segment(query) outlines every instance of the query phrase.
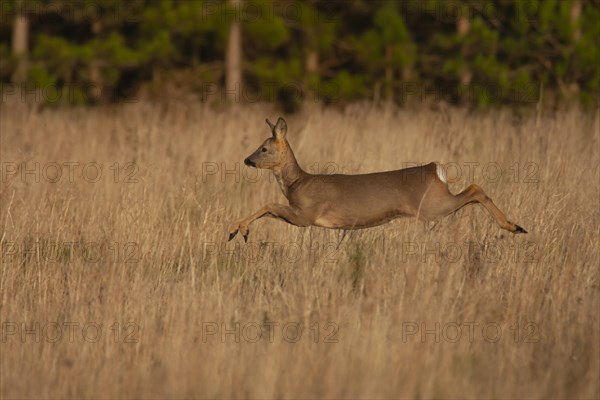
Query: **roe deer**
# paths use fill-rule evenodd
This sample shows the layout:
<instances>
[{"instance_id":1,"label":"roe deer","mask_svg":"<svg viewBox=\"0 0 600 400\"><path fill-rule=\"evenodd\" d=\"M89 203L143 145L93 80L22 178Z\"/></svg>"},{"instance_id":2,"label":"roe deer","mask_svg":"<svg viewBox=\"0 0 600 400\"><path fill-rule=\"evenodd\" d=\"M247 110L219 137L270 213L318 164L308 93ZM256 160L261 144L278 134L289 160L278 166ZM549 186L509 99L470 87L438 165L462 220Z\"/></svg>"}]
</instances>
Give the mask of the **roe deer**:
<instances>
[{"instance_id":1,"label":"roe deer","mask_svg":"<svg viewBox=\"0 0 600 400\"><path fill-rule=\"evenodd\" d=\"M527 233L523 228L509 221L479 186L473 184L457 195L451 194L442 166L437 163L391 171L354 175L335 174L331 175L315 175L307 173L301 169L286 139L287 123L280 117L275 125L266 119L273 134L252 154L244 160L245 164L252 167L272 170L283 193L288 200L289 205L273 203L266 205L251 215L236 222L229 228L229 240L232 240L239 231L247 242L250 224L257 219L267 216L277 218L299 227L314 226L337 229L359 229L380 225L402 216L416 216L424 220L434 220L452 213L470 203L482 203L500 227L514 233Z\"/></svg>"}]
</instances>

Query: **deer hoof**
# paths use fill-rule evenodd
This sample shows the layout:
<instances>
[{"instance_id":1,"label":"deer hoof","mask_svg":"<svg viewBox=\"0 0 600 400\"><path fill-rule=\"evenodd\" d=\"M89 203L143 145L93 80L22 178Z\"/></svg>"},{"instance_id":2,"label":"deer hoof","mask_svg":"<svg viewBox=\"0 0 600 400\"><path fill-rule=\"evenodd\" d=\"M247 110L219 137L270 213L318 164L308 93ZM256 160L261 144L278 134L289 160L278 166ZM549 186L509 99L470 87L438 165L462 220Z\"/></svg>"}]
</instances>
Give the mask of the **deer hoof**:
<instances>
[{"instance_id":1,"label":"deer hoof","mask_svg":"<svg viewBox=\"0 0 600 400\"><path fill-rule=\"evenodd\" d=\"M516 234L519 233L526 233L524 234L528 233L525 229L520 226L515 224L515 230L512 232Z\"/></svg>"},{"instance_id":2,"label":"deer hoof","mask_svg":"<svg viewBox=\"0 0 600 400\"><path fill-rule=\"evenodd\" d=\"M244 242L247 242L249 234L249 230L247 226L248 225L242 224L239 227L239 231L242 236L243 236L244 240Z\"/></svg>"},{"instance_id":3,"label":"deer hoof","mask_svg":"<svg viewBox=\"0 0 600 400\"><path fill-rule=\"evenodd\" d=\"M229 228L229 236L228 241L231 241L239 232L243 237L245 242L247 242L249 231L248 227L245 223L241 222L242 223L237 223L233 225Z\"/></svg>"}]
</instances>

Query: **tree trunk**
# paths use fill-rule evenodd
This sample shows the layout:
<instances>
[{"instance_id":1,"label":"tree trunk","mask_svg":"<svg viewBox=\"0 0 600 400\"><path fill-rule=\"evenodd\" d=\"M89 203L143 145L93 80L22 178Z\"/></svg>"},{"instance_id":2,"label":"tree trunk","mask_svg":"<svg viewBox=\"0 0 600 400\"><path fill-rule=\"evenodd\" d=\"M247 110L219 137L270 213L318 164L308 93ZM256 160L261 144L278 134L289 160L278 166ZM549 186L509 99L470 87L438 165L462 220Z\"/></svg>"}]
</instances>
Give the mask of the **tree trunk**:
<instances>
[{"instance_id":1,"label":"tree trunk","mask_svg":"<svg viewBox=\"0 0 600 400\"><path fill-rule=\"evenodd\" d=\"M457 21L457 33L462 37L466 37L470 30L471 23L469 18L467 6L461 7L461 13ZM460 83L464 85L467 85L471 84L472 74L471 70L466 66L461 72Z\"/></svg>"},{"instance_id":2,"label":"tree trunk","mask_svg":"<svg viewBox=\"0 0 600 400\"><path fill-rule=\"evenodd\" d=\"M242 58L241 35L241 25L240 20L242 0L230 0L230 4L235 10L235 16L231 24L229 34L226 57L226 94L229 99L235 102L239 102L242 89Z\"/></svg>"},{"instance_id":3,"label":"tree trunk","mask_svg":"<svg viewBox=\"0 0 600 400\"><path fill-rule=\"evenodd\" d=\"M390 45L385 45L385 58L386 64L385 71L386 93L386 102L388 103L388 107L392 103L393 99L393 70L392 63L393 47Z\"/></svg>"},{"instance_id":4,"label":"tree trunk","mask_svg":"<svg viewBox=\"0 0 600 400\"><path fill-rule=\"evenodd\" d=\"M311 87L311 84L318 82L314 78L318 76L319 72L319 55L317 50L311 49L310 48L306 50L305 68L304 87L303 92L304 90L305 97L312 96L312 100L317 100L319 95L322 94L319 87Z\"/></svg>"},{"instance_id":5,"label":"tree trunk","mask_svg":"<svg viewBox=\"0 0 600 400\"><path fill-rule=\"evenodd\" d=\"M319 63L319 56L317 51L312 49L308 51L306 62L306 70L309 75L316 74L318 73Z\"/></svg>"},{"instance_id":6,"label":"tree trunk","mask_svg":"<svg viewBox=\"0 0 600 400\"><path fill-rule=\"evenodd\" d=\"M575 28L573 34L574 43L578 42L581 36L581 31L579 23L579 19L581 14L582 9L582 5L581 0L573 0L571 6L570 15L571 23Z\"/></svg>"},{"instance_id":7,"label":"tree trunk","mask_svg":"<svg viewBox=\"0 0 600 400\"><path fill-rule=\"evenodd\" d=\"M105 100L111 100L106 98L106 94L104 92L104 84L101 73L101 61L97 58L97 54L95 54L93 59L91 60L89 68L90 68L90 81L95 85L93 95L98 97L96 98L86 100L93 100L98 101ZM102 24L99 19L95 19L92 23L92 31L95 37L97 37L101 34L102 28Z\"/></svg>"},{"instance_id":8,"label":"tree trunk","mask_svg":"<svg viewBox=\"0 0 600 400\"><path fill-rule=\"evenodd\" d=\"M574 51L577 44L581 38L580 17L582 10L582 4L581 0L573 0L571 4L570 16L570 20L571 24L574 28L572 42L572 50ZM568 85L569 96L575 96L579 93L580 89L578 82L575 80L579 77L576 76L572 77L573 81Z\"/></svg>"},{"instance_id":9,"label":"tree trunk","mask_svg":"<svg viewBox=\"0 0 600 400\"><path fill-rule=\"evenodd\" d=\"M12 46L13 52L17 59L17 66L14 72L13 81L19 83L25 82L27 78L28 66L28 41L29 21L26 13L24 9L25 4L23 0L19 0L15 2L16 14L13 26L12 39Z\"/></svg>"}]
</instances>

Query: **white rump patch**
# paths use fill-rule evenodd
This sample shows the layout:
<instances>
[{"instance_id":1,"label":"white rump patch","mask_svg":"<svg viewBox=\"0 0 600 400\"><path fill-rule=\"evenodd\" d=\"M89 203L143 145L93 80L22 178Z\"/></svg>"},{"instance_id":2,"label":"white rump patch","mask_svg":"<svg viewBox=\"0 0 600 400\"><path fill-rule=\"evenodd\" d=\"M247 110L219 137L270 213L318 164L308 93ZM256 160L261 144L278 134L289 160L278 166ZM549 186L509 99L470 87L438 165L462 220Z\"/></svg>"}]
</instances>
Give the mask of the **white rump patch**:
<instances>
[{"instance_id":1,"label":"white rump patch","mask_svg":"<svg viewBox=\"0 0 600 400\"><path fill-rule=\"evenodd\" d=\"M443 167L440 162L435 162L436 166L436 172L440 180L445 183L448 183L447 178L445 171Z\"/></svg>"}]
</instances>

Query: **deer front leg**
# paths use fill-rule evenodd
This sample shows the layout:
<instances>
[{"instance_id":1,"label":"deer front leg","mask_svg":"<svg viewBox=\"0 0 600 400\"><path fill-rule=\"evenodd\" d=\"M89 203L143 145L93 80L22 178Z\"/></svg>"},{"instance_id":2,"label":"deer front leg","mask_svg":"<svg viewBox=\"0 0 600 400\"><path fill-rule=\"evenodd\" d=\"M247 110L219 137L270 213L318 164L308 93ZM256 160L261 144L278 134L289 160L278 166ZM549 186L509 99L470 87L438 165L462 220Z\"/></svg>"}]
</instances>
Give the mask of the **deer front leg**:
<instances>
[{"instance_id":1,"label":"deer front leg","mask_svg":"<svg viewBox=\"0 0 600 400\"><path fill-rule=\"evenodd\" d=\"M228 241L232 240L239 231L247 242L249 231L249 225L254 221L265 216L269 216L275 218L277 218L296 226L305 226L309 225L299 209L293 207L275 203L271 203L263 207L253 214L234 223L229 229L229 237Z\"/></svg>"}]
</instances>

